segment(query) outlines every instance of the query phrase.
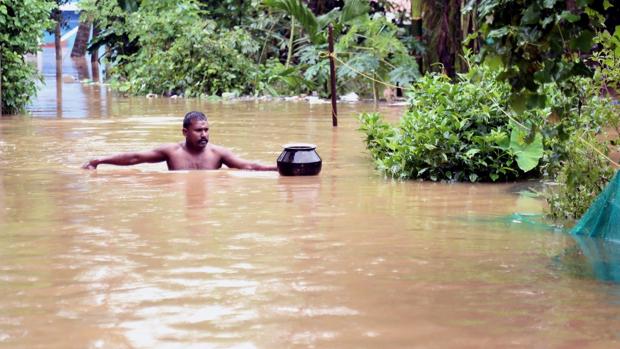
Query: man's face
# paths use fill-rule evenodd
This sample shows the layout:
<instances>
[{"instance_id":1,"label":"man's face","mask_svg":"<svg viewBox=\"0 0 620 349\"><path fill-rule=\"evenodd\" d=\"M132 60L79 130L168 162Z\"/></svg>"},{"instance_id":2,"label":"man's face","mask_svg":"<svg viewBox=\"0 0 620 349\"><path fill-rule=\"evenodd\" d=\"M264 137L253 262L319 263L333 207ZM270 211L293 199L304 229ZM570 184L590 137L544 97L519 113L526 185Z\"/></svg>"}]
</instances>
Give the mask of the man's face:
<instances>
[{"instance_id":1,"label":"man's face","mask_svg":"<svg viewBox=\"0 0 620 349\"><path fill-rule=\"evenodd\" d=\"M207 121L201 120L193 120L188 128L183 128L183 133L186 138L186 143L190 144L195 147L202 148L206 147L208 143L209 139L209 126Z\"/></svg>"}]
</instances>

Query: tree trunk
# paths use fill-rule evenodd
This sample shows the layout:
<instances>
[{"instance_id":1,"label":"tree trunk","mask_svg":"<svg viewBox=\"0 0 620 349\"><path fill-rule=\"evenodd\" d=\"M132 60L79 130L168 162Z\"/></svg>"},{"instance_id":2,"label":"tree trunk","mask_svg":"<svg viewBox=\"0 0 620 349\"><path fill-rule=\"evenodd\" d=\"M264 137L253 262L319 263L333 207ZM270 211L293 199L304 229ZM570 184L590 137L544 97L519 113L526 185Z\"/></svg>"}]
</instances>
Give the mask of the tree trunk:
<instances>
[{"instance_id":1,"label":"tree trunk","mask_svg":"<svg viewBox=\"0 0 620 349\"><path fill-rule=\"evenodd\" d=\"M411 16L412 20L411 29L411 34L417 42L423 42L422 21L422 0L411 0ZM422 55L417 52L413 52L412 54L415 55L417 63L421 73L423 74L424 70L422 58Z\"/></svg>"},{"instance_id":2,"label":"tree trunk","mask_svg":"<svg viewBox=\"0 0 620 349\"><path fill-rule=\"evenodd\" d=\"M342 8L344 5L344 1L340 0L309 0L307 3L308 6L315 15L319 15L324 14L332 10L333 8L338 7Z\"/></svg>"},{"instance_id":3,"label":"tree trunk","mask_svg":"<svg viewBox=\"0 0 620 349\"><path fill-rule=\"evenodd\" d=\"M56 76L61 78L62 74L62 58L61 35L61 17L60 12L57 12L55 32L55 43L56 65Z\"/></svg>"},{"instance_id":4,"label":"tree trunk","mask_svg":"<svg viewBox=\"0 0 620 349\"><path fill-rule=\"evenodd\" d=\"M459 58L462 53L463 32L461 28L461 20L462 0L423 0L423 9L424 13L423 17L424 41L427 47L424 59L424 68L427 70L436 70L438 62L442 68L442 72L453 78L460 69L460 60Z\"/></svg>"},{"instance_id":5,"label":"tree trunk","mask_svg":"<svg viewBox=\"0 0 620 349\"><path fill-rule=\"evenodd\" d=\"M80 22L72 50L71 57L85 57L88 41L90 36L91 26L92 23L89 21Z\"/></svg>"},{"instance_id":6,"label":"tree trunk","mask_svg":"<svg viewBox=\"0 0 620 349\"><path fill-rule=\"evenodd\" d=\"M295 18L291 16L291 27L289 40L287 57L285 66L287 69L291 61L293 53L294 38L295 24Z\"/></svg>"},{"instance_id":7,"label":"tree trunk","mask_svg":"<svg viewBox=\"0 0 620 349\"><path fill-rule=\"evenodd\" d=\"M438 38L437 46L438 60L443 66L444 73L452 78L456 76L457 66L457 56L461 50L462 35L461 26L461 0L447 0L445 10L441 16L440 22L440 32Z\"/></svg>"},{"instance_id":8,"label":"tree trunk","mask_svg":"<svg viewBox=\"0 0 620 349\"><path fill-rule=\"evenodd\" d=\"M91 42L92 42L98 37L100 33L100 29L96 21L95 23L94 21L93 25ZM91 55L91 63L98 62L99 56L99 48L92 50Z\"/></svg>"},{"instance_id":9,"label":"tree trunk","mask_svg":"<svg viewBox=\"0 0 620 349\"><path fill-rule=\"evenodd\" d=\"M91 49L90 55L92 75L92 80L97 83L101 82L100 81L100 77L99 54L99 48ZM96 20L92 25L92 34L91 43L99 36L100 29Z\"/></svg>"},{"instance_id":10,"label":"tree trunk","mask_svg":"<svg viewBox=\"0 0 620 349\"><path fill-rule=\"evenodd\" d=\"M422 0L411 0L411 15L412 21L411 32L412 36L418 40L421 40L422 32Z\"/></svg>"}]
</instances>

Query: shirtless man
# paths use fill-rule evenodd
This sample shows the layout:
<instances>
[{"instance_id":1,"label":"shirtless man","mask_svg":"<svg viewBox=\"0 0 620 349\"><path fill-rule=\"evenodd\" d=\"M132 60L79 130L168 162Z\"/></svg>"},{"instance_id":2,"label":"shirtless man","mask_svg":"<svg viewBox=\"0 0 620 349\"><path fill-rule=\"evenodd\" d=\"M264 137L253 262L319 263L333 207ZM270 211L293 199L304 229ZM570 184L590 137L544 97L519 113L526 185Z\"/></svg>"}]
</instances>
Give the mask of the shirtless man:
<instances>
[{"instance_id":1,"label":"shirtless man","mask_svg":"<svg viewBox=\"0 0 620 349\"><path fill-rule=\"evenodd\" d=\"M108 164L125 166L143 163L154 163L166 161L169 170L201 170L218 169L225 165L230 168L261 171L269 171L278 170L276 165L265 165L241 159L226 148L209 143L209 127L206 115L200 112L193 111L186 114L184 118L182 131L186 142L164 145L150 151L123 153L108 157L90 160L81 167L85 169L96 169L99 164Z\"/></svg>"}]
</instances>

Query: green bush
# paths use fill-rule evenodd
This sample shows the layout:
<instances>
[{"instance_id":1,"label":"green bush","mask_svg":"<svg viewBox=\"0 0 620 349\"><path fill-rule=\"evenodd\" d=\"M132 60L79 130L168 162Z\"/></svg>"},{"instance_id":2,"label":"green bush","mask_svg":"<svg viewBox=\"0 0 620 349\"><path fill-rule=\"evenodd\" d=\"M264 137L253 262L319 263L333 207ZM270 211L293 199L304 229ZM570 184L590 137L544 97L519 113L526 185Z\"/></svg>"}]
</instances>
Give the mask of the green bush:
<instances>
[{"instance_id":1,"label":"green bush","mask_svg":"<svg viewBox=\"0 0 620 349\"><path fill-rule=\"evenodd\" d=\"M134 43L134 49L126 53L119 49L112 58L111 85L116 90L132 94L183 94L187 96L194 96L220 94L227 91L250 92L253 86L253 73L258 67L249 57L258 51L258 45L244 29L236 28L230 30L218 28L215 22L202 18L206 15L197 2L192 0L174 1L167 0L154 2L143 2L136 10L123 12L117 8L113 12L123 18L102 18L100 23L108 23L107 32L108 37L126 37L128 42ZM115 26L117 22L126 23L123 27Z\"/></svg>"},{"instance_id":2,"label":"green bush","mask_svg":"<svg viewBox=\"0 0 620 349\"><path fill-rule=\"evenodd\" d=\"M555 185L550 186L546 192L546 196L550 216L557 220L572 220L580 218L589 207L596 197L605 187L615 172L609 162L591 147L595 147L601 152L607 155L609 142L599 140L593 132L586 132L573 135L565 144L567 152L556 179ZM586 142L592 146L586 145Z\"/></svg>"},{"instance_id":3,"label":"green bush","mask_svg":"<svg viewBox=\"0 0 620 349\"><path fill-rule=\"evenodd\" d=\"M286 95L291 95L306 91L314 86L310 81L303 79L297 66L287 66L274 59L270 59L265 64L261 64L253 73L254 79L254 95L269 95L273 96Z\"/></svg>"},{"instance_id":4,"label":"green bush","mask_svg":"<svg viewBox=\"0 0 620 349\"><path fill-rule=\"evenodd\" d=\"M483 66L474 66L455 83L445 76L433 74L426 75L414 84L409 95L409 109L401 119L398 126L392 126L383 121L378 114L364 114L360 115L361 129L366 135L367 146L379 169L392 177L404 179L417 178L434 180L477 181L493 181L520 178L526 172L536 168L542 155L542 135L529 129L536 124L528 121L523 129L524 123L509 117L506 109L510 88L507 84L497 81L495 73ZM541 120L548 110L533 110L520 115L519 120Z\"/></svg>"},{"instance_id":5,"label":"green bush","mask_svg":"<svg viewBox=\"0 0 620 349\"><path fill-rule=\"evenodd\" d=\"M23 109L37 91L36 85L37 81L41 81L41 77L33 66L26 63L24 59L24 54L35 53L39 50L39 41L44 31L52 26L49 18L50 12L55 5L53 1L33 0L29 1L17 0L5 0L0 3L0 50L2 69L2 103L0 107L3 113L16 113Z\"/></svg>"},{"instance_id":6,"label":"green bush","mask_svg":"<svg viewBox=\"0 0 620 349\"><path fill-rule=\"evenodd\" d=\"M549 207L549 213L554 219L567 220L577 219L582 216L596 197L608 183L615 171L613 165L605 156L612 150L618 150L620 130L620 108L614 105L612 99L607 96L611 89L617 89L620 75L620 27L617 27L613 36L607 32L600 33L594 40L601 45L600 49L592 55L591 60L595 67L593 79L579 79L574 82L579 87L577 95L578 103L570 102L569 97L556 94L551 95L556 99L556 104L568 106L572 104L572 108L565 107L564 114L569 116L558 121L553 130L555 137L549 138L554 140L555 157L558 161L548 163L553 166L549 171L551 179L558 185L551 186L545 194Z\"/></svg>"}]
</instances>

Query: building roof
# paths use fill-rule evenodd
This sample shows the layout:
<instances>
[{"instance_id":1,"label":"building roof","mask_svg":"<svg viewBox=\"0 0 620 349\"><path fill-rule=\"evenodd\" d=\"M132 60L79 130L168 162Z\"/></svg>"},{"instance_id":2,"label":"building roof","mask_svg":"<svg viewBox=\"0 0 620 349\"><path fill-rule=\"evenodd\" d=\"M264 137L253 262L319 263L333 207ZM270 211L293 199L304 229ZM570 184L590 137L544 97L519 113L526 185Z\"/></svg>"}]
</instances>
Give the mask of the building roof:
<instances>
[{"instance_id":1,"label":"building roof","mask_svg":"<svg viewBox=\"0 0 620 349\"><path fill-rule=\"evenodd\" d=\"M79 12L80 10L78 6L77 7L77 3L73 2L74 3L69 3L59 6L59 9L62 11L66 11Z\"/></svg>"}]
</instances>

